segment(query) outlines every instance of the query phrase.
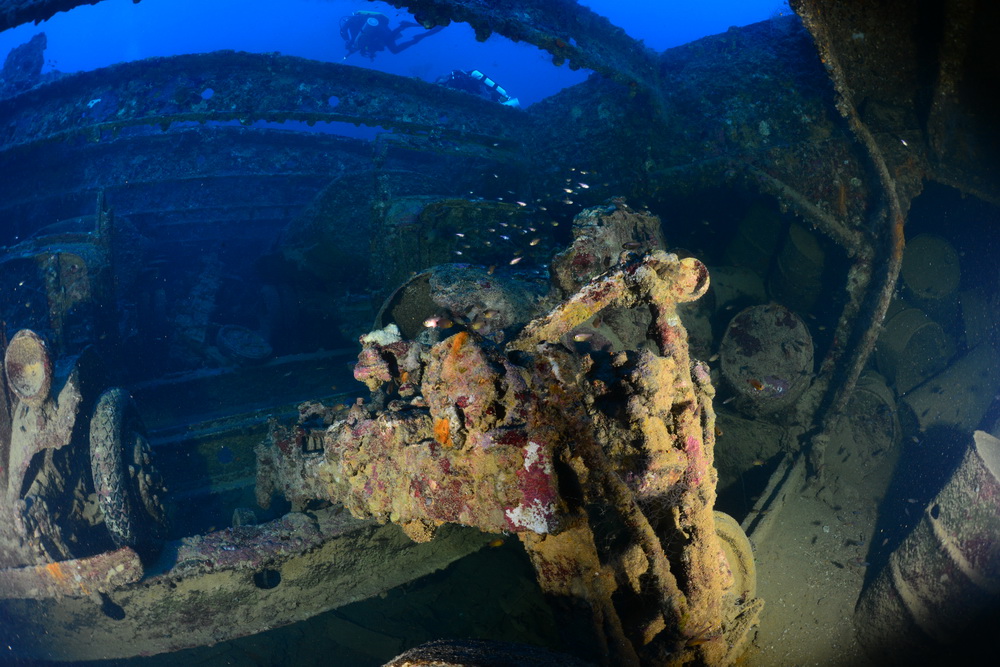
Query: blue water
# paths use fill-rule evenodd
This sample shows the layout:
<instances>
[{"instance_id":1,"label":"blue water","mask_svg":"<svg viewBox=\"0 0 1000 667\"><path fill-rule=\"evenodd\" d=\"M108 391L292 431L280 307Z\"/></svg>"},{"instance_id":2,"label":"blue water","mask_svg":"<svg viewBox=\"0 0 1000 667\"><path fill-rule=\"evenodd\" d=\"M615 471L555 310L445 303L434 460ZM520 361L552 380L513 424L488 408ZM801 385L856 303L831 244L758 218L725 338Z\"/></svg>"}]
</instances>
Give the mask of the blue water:
<instances>
[{"instance_id":1,"label":"blue water","mask_svg":"<svg viewBox=\"0 0 1000 667\"><path fill-rule=\"evenodd\" d=\"M339 0L148 0L135 4L130 0L105 0L96 5L80 7L58 14L39 25L26 24L0 34L0 55L44 30L48 39L45 71L77 72L143 58L228 49L256 52L276 52L323 61L343 62L430 81L454 69L481 69L510 91L525 107L586 78L589 72L551 66L551 56L530 44L515 43L497 34L484 43L477 42L470 26L456 23L398 56L383 51L373 61L356 54L344 61L344 48L338 34L340 17L359 9L385 13L394 25L413 16L386 3ZM728 0L712 3L684 2L593 0L583 3L658 51L789 11L786 3L775 0Z\"/></svg>"}]
</instances>

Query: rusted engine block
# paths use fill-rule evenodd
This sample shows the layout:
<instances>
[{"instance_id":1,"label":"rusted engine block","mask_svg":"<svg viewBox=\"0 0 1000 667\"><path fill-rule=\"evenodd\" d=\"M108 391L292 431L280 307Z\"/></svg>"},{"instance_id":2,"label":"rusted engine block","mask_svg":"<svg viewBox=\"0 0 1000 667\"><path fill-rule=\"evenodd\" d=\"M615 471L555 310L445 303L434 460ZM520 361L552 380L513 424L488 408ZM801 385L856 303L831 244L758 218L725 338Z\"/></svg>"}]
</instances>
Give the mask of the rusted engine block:
<instances>
[{"instance_id":1,"label":"rusted engine block","mask_svg":"<svg viewBox=\"0 0 1000 667\"><path fill-rule=\"evenodd\" d=\"M464 523L490 532L531 530L545 533L557 528L557 491L552 459L553 443L544 437L546 431L532 427L539 419L524 369L515 366L497 349L463 331L432 347L420 343L400 340L391 327L368 337L356 373L374 388L384 382L394 384L400 397L390 401L386 409L371 415L360 403L320 435L301 426L289 431L276 426L271 430L275 446L261 451L257 470L277 470L280 489L293 504L321 498L342 502L356 515L401 522L410 536L421 541L431 538L433 526L445 522ZM266 502L270 485L258 475L258 499Z\"/></svg>"}]
</instances>

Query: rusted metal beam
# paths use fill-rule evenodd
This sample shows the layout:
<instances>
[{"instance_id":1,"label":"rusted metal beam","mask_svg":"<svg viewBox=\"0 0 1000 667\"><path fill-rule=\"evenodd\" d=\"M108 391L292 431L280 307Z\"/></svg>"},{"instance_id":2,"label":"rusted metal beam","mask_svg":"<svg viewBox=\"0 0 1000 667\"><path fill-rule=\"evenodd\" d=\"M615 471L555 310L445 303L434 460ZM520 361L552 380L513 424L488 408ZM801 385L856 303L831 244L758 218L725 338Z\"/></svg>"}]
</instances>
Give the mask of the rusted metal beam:
<instances>
[{"instance_id":1,"label":"rusted metal beam","mask_svg":"<svg viewBox=\"0 0 1000 667\"><path fill-rule=\"evenodd\" d=\"M444 25L451 21L467 22L476 32L477 40L484 41L494 32L513 40L528 42L552 54L554 63L559 65L567 61L572 69L588 68L618 82L639 87L648 92L659 94L659 67L657 54L604 17L581 5L575 0L505 0L501 2L484 2L480 0L389 0L389 4L410 10L425 26Z\"/></svg>"},{"instance_id":2,"label":"rusted metal beam","mask_svg":"<svg viewBox=\"0 0 1000 667\"><path fill-rule=\"evenodd\" d=\"M813 439L810 460L814 473L819 475L824 468L823 460L830 433L836 426L841 414L874 347L895 289L901 267L905 245L904 227L911 200L921 187L916 173L899 170L892 160L892 153L888 152L859 110L859 99L842 61L842 54L850 58L850 44L834 36L846 26L827 17L821 19L823 0L800 0L792 3L815 38L820 54L839 95L837 105L855 136L865 149L886 206L885 215L874 215L873 220L883 228L878 234L880 245L876 252L858 257L851 273L855 281L847 285L851 304L842 315L838 330L847 330L847 319L859 315L864 319L852 329L853 345L846 352L840 381L832 385L825 404L817 416L820 429ZM883 268L877 274L873 263L876 258L882 260ZM861 306L865 298L871 298L870 308L863 310ZM906 70L894 73L898 77L907 78ZM884 39L885 33L873 38Z\"/></svg>"}]
</instances>

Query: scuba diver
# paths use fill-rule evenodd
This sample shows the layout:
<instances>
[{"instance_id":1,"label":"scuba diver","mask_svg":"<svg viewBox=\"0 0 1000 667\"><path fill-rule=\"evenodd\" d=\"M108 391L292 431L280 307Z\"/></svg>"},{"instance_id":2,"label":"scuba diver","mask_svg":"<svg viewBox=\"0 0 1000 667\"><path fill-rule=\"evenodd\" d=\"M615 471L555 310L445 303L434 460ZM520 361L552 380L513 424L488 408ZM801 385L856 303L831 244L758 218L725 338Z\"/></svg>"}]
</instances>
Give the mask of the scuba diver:
<instances>
[{"instance_id":1,"label":"scuba diver","mask_svg":"<svg viewBox=\"0 0 1000 667\"><path fill-rule=\"evenodd\" d=\"M510 96L507 92L494 81L478 70L463 71L458 69L451 72L439 78L436 83L440 85L476 95L497 103L515 108L519 108L519 100Z\"/></svg>"},{"instance_id":2,"label":"scuba diver","mask_svg":"<svg viewBox=\"0 0 1000 667\"><path fill-rule=\"evenodd\" d=\"M388 17L381 13L372 11L356 11L352 15L342 17L340 21L340 34L345 43L347 54L344 59L357 51L373 60L376 53L387 48L391 53L396 54L414 45L424 38L442 30L445 26L437 26L398 45L396 41L407 28L421 28L421 24L405 21L390 31Z\"/></svg>"}]
</instances>

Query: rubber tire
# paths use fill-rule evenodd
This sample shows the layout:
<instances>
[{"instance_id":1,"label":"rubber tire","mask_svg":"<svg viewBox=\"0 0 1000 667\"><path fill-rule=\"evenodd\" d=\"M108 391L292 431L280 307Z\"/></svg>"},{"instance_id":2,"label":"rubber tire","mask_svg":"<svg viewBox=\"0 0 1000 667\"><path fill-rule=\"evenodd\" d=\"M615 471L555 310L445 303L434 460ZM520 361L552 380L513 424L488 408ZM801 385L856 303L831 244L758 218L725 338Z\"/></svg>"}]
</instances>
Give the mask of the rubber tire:
<instances>
[{"instance_id":1,"label":"rubber tire","mask_svg":"<svg viewBox=\"0 0 1000 667\"><path fill-rule=\"evenodd\" d=\"M131 478L126 457L131 453L134 432L140 427L137 409L128 393L118 386L105 391L97 401L90 424L90 458L94 485L106 526L116 547L128 546L135 548L144 540L143 521L145 517L144 508L136 490L137 486Z\"/></svg>"}]
</instances>

